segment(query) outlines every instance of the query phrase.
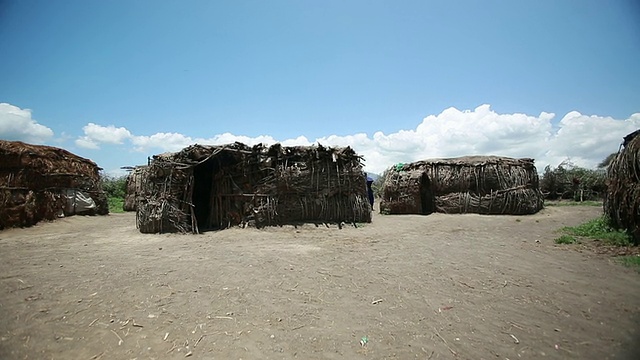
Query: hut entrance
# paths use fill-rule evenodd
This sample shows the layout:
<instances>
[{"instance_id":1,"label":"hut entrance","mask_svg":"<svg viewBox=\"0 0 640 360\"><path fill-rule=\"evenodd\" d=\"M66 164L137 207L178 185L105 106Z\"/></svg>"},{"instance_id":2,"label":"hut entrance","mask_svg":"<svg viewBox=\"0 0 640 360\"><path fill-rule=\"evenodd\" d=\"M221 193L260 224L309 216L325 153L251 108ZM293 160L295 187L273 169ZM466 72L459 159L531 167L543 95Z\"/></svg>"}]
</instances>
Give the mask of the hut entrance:
<instances>
[{"instance_id":1,"label":"hut entrance","mask_svg":"<svg viewBox=\"0 0 640 360\"><path fill-rule=\"evenodd\" d=\"M240 189L236 183L239 179L234 180L234 167L238 162L229 152L222 152L218 156L210 158L194 167L193 174L193 193L192 198L198 231L217 230L241 223L242 196Z\"/></svg>"},{"instance_id":2,"label":"hut entrance","mask_svg":"<svg viewBox=\"0 0 640 360\"><path fill-rule=\"evenodd\" d=\"M433 213L435 210L435 198L432 191L431 192L431 187L430 180L426 173L423 173L421 177L420 186L421 214L426 215Z\"/></svg>"},{"instance_id":3,"label":"hut entrance","mask_svg":"<svg viewBox=\"0 0 640 360\"><path fill-rule=\"evenodd\" d=\"M196 166L195 167L193 173L193 194L192 199L194 207L194 211L199 230L200 231L211 229L212 226L208 222L211 212L210 203L212 195L213 175L218 164L212 159Z\"/></svg>"}]
</instances>

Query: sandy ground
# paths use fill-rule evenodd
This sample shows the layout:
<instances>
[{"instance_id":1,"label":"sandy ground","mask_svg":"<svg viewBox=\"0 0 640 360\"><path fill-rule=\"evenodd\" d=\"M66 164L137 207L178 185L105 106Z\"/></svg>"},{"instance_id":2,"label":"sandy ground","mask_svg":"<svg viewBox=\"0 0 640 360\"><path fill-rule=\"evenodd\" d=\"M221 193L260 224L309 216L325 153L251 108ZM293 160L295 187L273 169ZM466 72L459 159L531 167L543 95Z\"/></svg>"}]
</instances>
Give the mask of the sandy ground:
<instances>
[{"instance_id":1,"label":"sandy ground","mask_svg":"<svg viewBox=\"0 0 640 360\"><path fill-rule=\"evenodd\" d=\"M17 359L309 359L634 359L633 346L640 346L640 274L619 265L611 257L573 246L554 245L555 231L564 225L576 225L601 214L598 207L550 207L536 215L523 217L466 215L394 216L374 215L374 223L342 228L309 225L262 229L234 229L197 235L144 235L135 230L135 214L114 214L103 217L71 217L25 229L12 229L0 232L0 359Z\"/></svg>"}]
</instances>

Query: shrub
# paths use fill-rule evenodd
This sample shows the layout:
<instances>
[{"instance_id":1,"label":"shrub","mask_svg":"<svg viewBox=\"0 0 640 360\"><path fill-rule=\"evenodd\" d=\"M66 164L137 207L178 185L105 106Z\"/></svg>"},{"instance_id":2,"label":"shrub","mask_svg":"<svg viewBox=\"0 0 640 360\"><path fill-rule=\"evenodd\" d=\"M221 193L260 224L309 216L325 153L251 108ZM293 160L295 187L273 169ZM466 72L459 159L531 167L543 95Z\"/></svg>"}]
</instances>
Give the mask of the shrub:
<instances>
[{"instance_id":1,"label":"shrub","mask_svg":"<svg viewBox=\"0 0 640 360\"><path fill-rule=\"evenodd\" d=\"M618 261L624 266L633 268L637 271L640 272L640 258L639 254L634 256L623 256L618 258Z\"/></svg>"},{"instance_id":2,"label":"shrub","mask_svg":"<svg viewBox=\"0 0 640 360\"><path fill-rule=\"evenodd\" d=\"M126 194L126 176L115 177L110 175L102 174L101 176L100 183L103 190L108 197L124 198Z\"/></svg>"},{"instance_id":3,"label":"shrub","mask_svg":"<svg viewBox=\"0 0 640 360\"><path fill-rule=\"evenodd\" d=\"M124 211L124 198L110 197L108 199L109 212L112 213L123 213Z\"/></svg>"},{"instance_id":4,"label":"shrub","mask_svg":"<svg viewBox=\"0 0 640 360\"><path fill-rule=\"evenodd\" d=\"M102 173L100 181L101 186L107 197L109 206L109 212L115 213L120 212L124 212L123 208L125 195L126 195L126 176L117 177L103 174Z\"/></svg>"},{"instance_id":5,"label":"shrub","mask_svg":"<svg viewBox=\"0 0 640 360\"><path fill-rule=\"evenodd\" d=\"M547 165L540 181L540 188L546 199L571 199L578 201L601 199L606 189L606 173L604 169L593 170L579 167L568 161L564 161L554 169Z\"/></svg>"},{"instance_id":6,"label":"shrub","mask_svg":"<svg viewBox=\"0 0 640 360\"><path fill-rule=\"evenodd\" d=\"M572 235L590 238L600 240L609 245L622 246L630 246L632 242L631 236L625 231L616 230L611 226L611 222L609 218L604 216L594 219L575 227L566 227L561 230Z\"/></svg>"},{"instance_id":7,"label":"shrub","mask_svg":"<svg viewBox=\"0 0 640 360\"><path fill-rule=\"evenodd\" d=\"M572 244L577 242L577 240L573 237L569 235L563 235L553 241L555 241L556 244Z\"/></svg>"}]
</instances>

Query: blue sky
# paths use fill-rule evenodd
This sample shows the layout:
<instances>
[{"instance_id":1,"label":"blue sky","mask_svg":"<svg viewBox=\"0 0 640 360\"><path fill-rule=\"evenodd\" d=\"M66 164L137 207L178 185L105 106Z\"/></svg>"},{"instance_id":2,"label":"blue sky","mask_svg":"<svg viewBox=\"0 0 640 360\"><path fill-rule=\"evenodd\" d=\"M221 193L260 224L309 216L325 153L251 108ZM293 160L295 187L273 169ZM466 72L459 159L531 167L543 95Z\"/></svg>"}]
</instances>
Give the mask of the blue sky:
<instances>
[{"instance_id":1,"label":"blue sky","mask_svg":"<svg viewBox=\"0 0 640 360\"><path fill-rule=\"evenodd\" d=\"M640 127L640 5L635 1L544 0L532 1L172 1L24 1L0 1L0 138L59 146L93 160L112 174L121 166L143 164L149 155L177 150L192 143L261 142L304 144L350 145L365 156L367 170L380 173L389 165L432 157L489 154L535 158L539 168L569 159L577 164L591 167L616 149L624 135Z\"/></svg>"}]
</instances>

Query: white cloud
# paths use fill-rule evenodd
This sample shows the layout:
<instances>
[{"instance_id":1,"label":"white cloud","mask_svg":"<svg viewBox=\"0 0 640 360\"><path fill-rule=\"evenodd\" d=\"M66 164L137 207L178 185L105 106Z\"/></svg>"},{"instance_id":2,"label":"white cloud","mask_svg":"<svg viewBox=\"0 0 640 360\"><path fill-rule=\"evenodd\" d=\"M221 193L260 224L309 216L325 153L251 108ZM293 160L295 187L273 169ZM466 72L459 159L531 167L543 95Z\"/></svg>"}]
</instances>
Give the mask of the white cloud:
<instances>
[{"instance_id":1,"label":"white cloud","mask_svg":"<svg viewBox=\"0 0 640 360\"><path fill-rule=\"evenodd\" d=\"M99 149L99 147L98 143L86 135L75 140L75 144L79 147L89 149Z\"/></svg>"},{"instance_id":2,"label":"white cloud","mask_svg":"<svg viewBox=\"0 0 640 360\"><path fill-rule=\"evenodd\" d=\"M31 118L31 110L27 109L23 109L7 103L0 103L0 139L9 140L16 140L23 141L28 143L41 144L53 137L54 133L51 129L43 125L39 124Z\"/></svg>"},{"instance_id":3,"label":"white cloud","mask_svg":"<svg viewBox=\"0 0 640 360\"><path fill-rule=\"evenodd\" d=\"M279 142L272 137L263 135L253 138L245 136L239 136L228 133L217 135L209 139L201 139L202 141L198 143L219 145L231 143L236 142L240 142L252 146L260 143L267 144L273 144Z\"/></svg>"},{"instance_id":4,"label":"white cloud","mask_svg":"<svg viewBox=\"0 0 640 360\"><path fill-rule=\"evenodd\" d=\"M194 138L178 133L158 133L148 136L136 136L124 128L108 127L92 124L85 126L85 136L78 138L75 143L84 147L96 147L101 143L120 143L128 139L136 151L155 152L177 151L191 144L224 144L238 141L250 145L259 143L270 144L279 142L286 146L320 144L331 146L350 146L366 158L365 168L370 172L380 173L393 164L439 157L453 157L467 155L497 155L515 157L530 157L535 159L539 172L547 165L555 166L568 158L578 166L594 167L610 153L617 151L623 136L640 128L640 113L631 115L628 119L618 120L608 117L583 115L574 111L565 115L558 123L554 125L555 114L543 112L537 116L516 113L512 114L498 114L487 105L481 105L475 109L461 111L453 107L446 109L439 114L426 116L414 129L404 130L389 134L377 131L371 135L364 133L345 136L332 135L311 140L303 136L292 139L278 140L266 135L250 137L224 133L208 138Z\"/></svg>"},{"instance_id":5,"label":"white cloud","mask_svg":"<svg viewBox=\"0 0 640 360\"><path fill-rule=\"evenodd\" d=\"M282 141L281 144L284 146L309 146L313 144L304 136L300 136L294 139L290 139Z\"/></svg>"},{"instance_id":6,"label":"white cloud","mask_svg":"<svg viewBox=\"0 0 640 360\"><path fill-rule=\"evenodd\" d=\"M618 150L623 136L640 128L640 113L634 114L626 120L616 120L610 117L591 116L583 115L576 111L572 111L563 117L559 124L559 129L549 144L548 148L547 157L561 161L566 158L570 158L573 163L580 166L591 167L596 165L609 154Z\"/></svg>"},{"instance_id":7,"label":"white cloud","mask_svg":"<svg viewBox=\"0 0 640 360\"><path fill-rule=\"evenodd\" d=\"M122 144L126 140L132 138L132 134L126 128L122 127L117 128L113 125L105 126L98 125L93 123L90 123L83 127L84 136L75 141L76 145L80 147L92 149L98 149L100 143L111 144Z\"/></svg>"},{"instance_id":8,"label":"white cloud","mask_svg":"<svg viewBox=\"0 0 640 360\"><path fill-rule=\"evenodd\" d=\"M132 136L131 141L135 146L135 151L146 151L150 149L160 149L164 151L177 151L189 145L195 143L193 139L182 134L174 133L157 133L150 136Z\"/></svg>"}]
</instances>

